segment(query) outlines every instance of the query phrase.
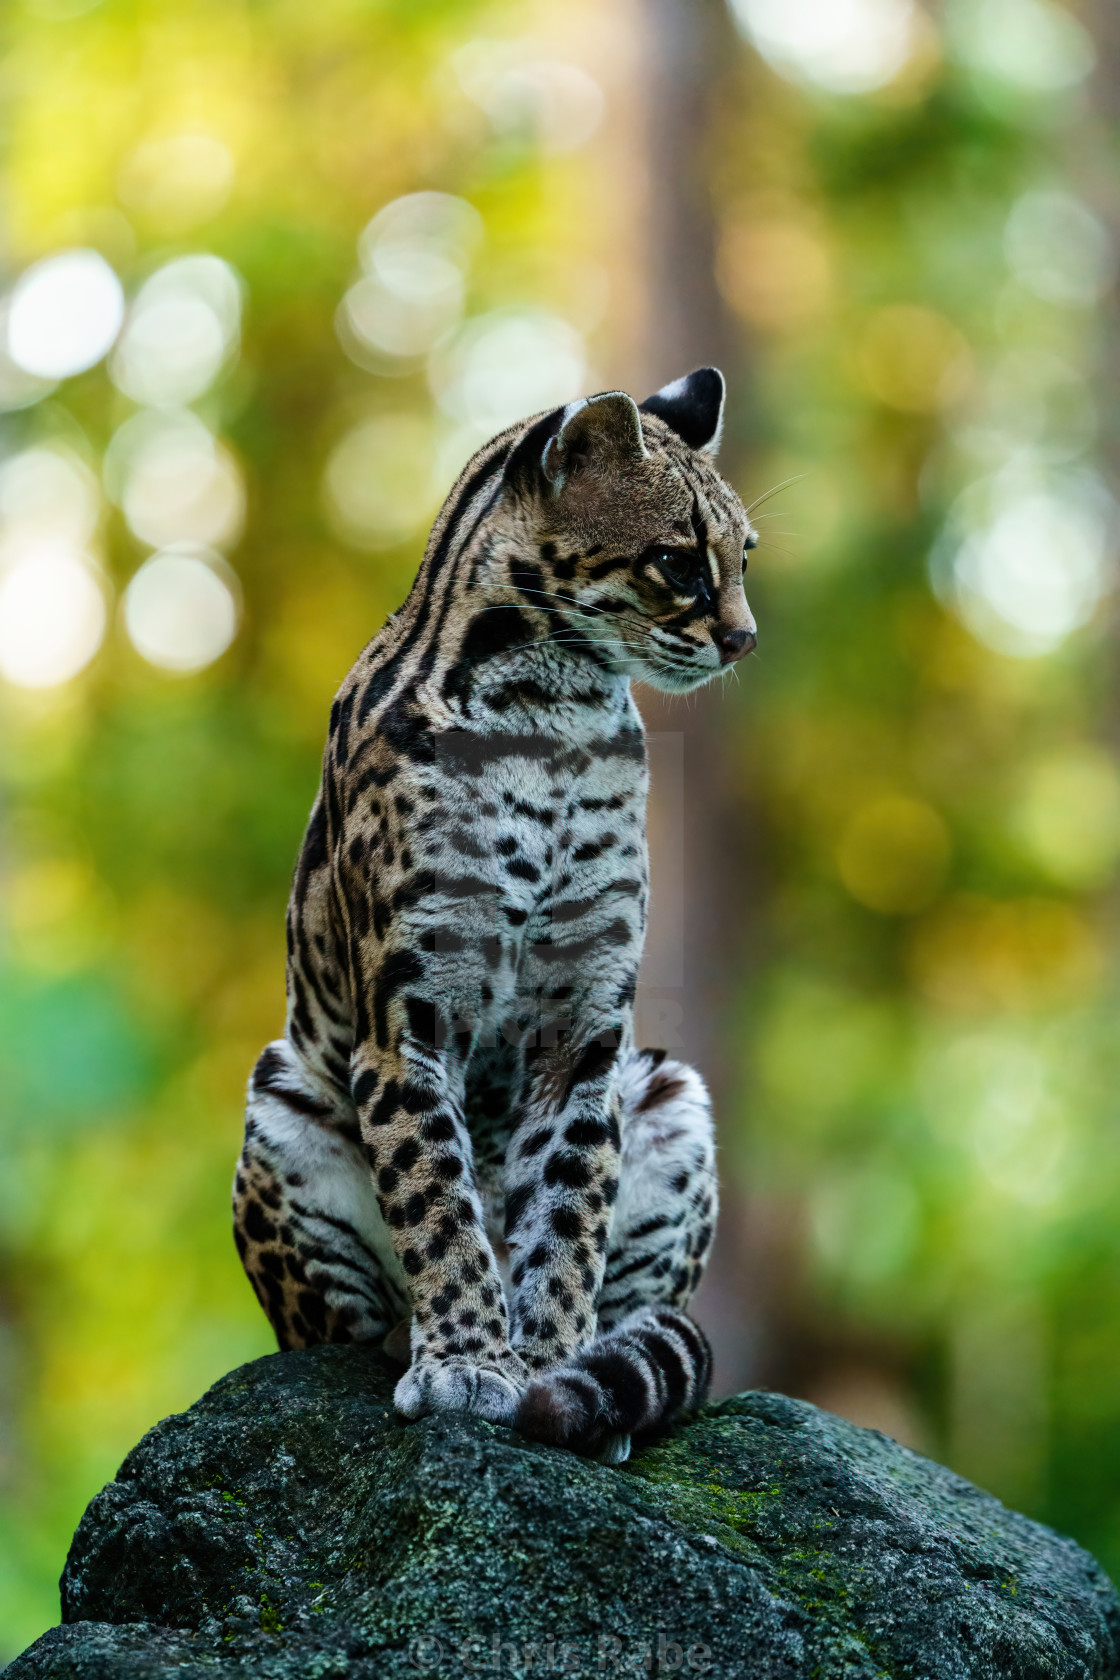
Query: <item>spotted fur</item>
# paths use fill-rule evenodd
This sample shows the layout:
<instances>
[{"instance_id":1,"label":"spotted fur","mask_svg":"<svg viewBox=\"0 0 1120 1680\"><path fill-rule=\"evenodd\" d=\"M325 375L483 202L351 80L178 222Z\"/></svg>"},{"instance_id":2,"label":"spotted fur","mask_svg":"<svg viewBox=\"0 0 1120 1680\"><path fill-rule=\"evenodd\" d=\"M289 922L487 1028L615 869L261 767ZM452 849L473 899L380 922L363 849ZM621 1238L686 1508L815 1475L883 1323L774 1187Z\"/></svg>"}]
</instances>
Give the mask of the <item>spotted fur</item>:
<instances>
[{"instance_id":1,"label":"spotted fur","mask_svg":"<svg viewBox=\"0 0 1120 1680\"><path fill-rule=\"evenodd\" d=\"M710 1106L698 1074L633 1044L632 1009L647 912L646 755L631 679L682 692L704 682L755 644L741 577L754 536L742 505L712 463L723 407L723 377L709 368L665 388L640 409L623 393L606 393L508 429L475 455L447 499L409 598L360 657L334 701L321 785L298 864L290 906L286 1035L265 1049L252 1076L234 1199L238 1251L282 1347L385 1338L409 1360L395 1403L409 1417L434 1409L466 1410L582 1450L622 1456L626 1442L703 1396L709 1360L702 1335L685 1313L710 1247L717 1197Z\"/></svg>"}]
</instances>

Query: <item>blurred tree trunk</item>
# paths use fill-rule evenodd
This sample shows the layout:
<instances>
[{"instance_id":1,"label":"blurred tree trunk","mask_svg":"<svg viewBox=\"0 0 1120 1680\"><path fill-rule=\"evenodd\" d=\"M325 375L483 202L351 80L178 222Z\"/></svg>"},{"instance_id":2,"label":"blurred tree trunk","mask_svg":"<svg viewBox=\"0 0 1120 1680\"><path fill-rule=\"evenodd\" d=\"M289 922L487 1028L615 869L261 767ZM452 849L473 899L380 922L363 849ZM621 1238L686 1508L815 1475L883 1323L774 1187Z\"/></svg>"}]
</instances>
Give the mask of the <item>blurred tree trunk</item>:
<instances>
[{"instance_id":1,"label":"blurred tree trunk","mask_svg":"<svg viewBox=\"0 0 1120 1680\"><path fill-rule=\"evenodd\" d=\"M664 1044L697 1064L712 1087L717 1112L729 1129L740 1118L743 1103L731 1083L740 1071L729 1054L733 1013L751 943L749 801L729 768L743 756L725 751L725 734L742 720L719 683L685 699L641 689L638 697L651 737L653 784L649 819L653 882L651 921L639 999L639 1028L647 1042ZM640 237L644 300L638 332L631 339L627 386L641 396L703 364L720 366L728 379L734 405L741 406L744 375L736 338L714 278L715 231L711 197L710 151L718 91L736 50L723 0L635 0L639 52L634 63L637 122L644 152L644 209ZM742 1388L751 1377L752 1320L741 1195L724 1173L724 1212L699 1311L715 1342L717 1389Z\"/></svg>"},{"instance_id":2,"label":"blurred tree trunk","mask_svg":"<svg viewBox=\"0 0 1120 1680\"><path fill-rule=\"evenodd\" d=\"M1117 184L1117 138L1120 122L1120 10L1113 0L1092 0L1083 18L1094 40L1099 58L1090 89L1096 124L1083 151L1087 190L1094 208L1107 220L1115 245L1120 247L1120 189ZM1098 384L1102 393L1116 391L1120 374L1120 287L1114 284L1102 307L1101 365ZM1120 464L1120 415L1114 402L1101 402L1101 457L1107 469L1114 473ZM1120 684L1114 686L1110 720L1113 743L1120 737Z\"/></svg>"}]
</instances>

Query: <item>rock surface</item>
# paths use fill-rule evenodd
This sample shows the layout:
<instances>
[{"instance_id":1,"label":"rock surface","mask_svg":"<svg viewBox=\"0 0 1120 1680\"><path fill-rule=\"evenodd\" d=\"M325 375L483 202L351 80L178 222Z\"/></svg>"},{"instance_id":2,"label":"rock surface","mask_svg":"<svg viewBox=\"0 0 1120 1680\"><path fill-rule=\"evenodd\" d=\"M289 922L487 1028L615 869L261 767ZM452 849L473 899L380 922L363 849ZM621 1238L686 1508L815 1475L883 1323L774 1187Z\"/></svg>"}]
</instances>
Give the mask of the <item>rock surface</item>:
<instances>
[{"instance_id":1,"label":"rock surface","mask_svg":"<svg viewBox=\"0 0 1120 1680\"><path fill-rule=\"evenodd\" d=\"M714 1405L620 1469L589 1463L476 1420L435 1418L404 1425L391 1411L394 1368L380 1354L351 1347L267 1357L228 1375L189 1411L152 1429L88 1509L75 1536L62 1582L63 1621L6 1670L6 1680L227 1675L245 1680L394 1680L398 1676L696 1673L774 1680L1107 1680L1120 1675L1120 1604L1109 1581L1084 1551L883 1436L780 1396L752 1392Z\"/></svg>"}]
</instances>

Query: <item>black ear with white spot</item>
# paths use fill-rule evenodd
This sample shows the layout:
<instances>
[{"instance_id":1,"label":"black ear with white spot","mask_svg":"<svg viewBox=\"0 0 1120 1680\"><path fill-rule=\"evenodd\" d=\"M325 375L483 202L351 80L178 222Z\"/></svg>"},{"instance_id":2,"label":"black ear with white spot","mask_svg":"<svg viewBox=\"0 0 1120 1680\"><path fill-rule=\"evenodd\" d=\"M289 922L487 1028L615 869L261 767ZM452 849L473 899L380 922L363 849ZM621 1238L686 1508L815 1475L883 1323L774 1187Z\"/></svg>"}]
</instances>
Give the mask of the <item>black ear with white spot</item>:
<instances>
[{"instance_id":1,"label":"black ear with white spot","mask_svg":"<svg viewBox=\"0 0 1120 1680\"><path fill-rule=\"evenodd\" d=\"M695 371L665 386L640 405L641 411L654 415L668 424L689 447L715 456L719 446L723 423L726 388L724 377L717 368L707 367Z\"/></svg>"},{"instance_id":2,"label":"black ear with white spot","mask_svg":"<svg viewBox=\"0 0 1120 1680\"><path fill-rule=\"evenodd\" d=\"M558 492L583 469L611 472L647 456L638 411L633 399L623 392L608 392L574 402L538 421L516 445L505 470L506 482L518 488L528 488L533 482Z\"/></svg>"}]
</instances>

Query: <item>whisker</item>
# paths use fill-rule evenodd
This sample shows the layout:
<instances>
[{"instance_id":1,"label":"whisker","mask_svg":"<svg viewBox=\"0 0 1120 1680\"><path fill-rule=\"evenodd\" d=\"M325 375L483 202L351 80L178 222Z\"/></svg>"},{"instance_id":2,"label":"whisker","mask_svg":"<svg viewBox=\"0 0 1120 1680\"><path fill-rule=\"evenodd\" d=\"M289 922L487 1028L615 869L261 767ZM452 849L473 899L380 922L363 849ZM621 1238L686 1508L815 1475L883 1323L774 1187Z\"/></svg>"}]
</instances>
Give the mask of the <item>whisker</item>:
<instances>
[{"instance_id":1,"label":"whisker","mask_svg":"<svg viewBox=\"0 0 1120 1680\"><path fill-rule=\"evenodd\" d=\"M499 581L476 580L470 587L515 590L518 594L540 596L545 601L559 601L581 613L595 613L615 619L624 627L630 638L638 638L647 645L643 652L619 632L617 637L621 652L634 657L643 658L665 671L687 677L696 677L699 667L672 658L655 640L653 629L643 625L623 613L596 603L587 603L555 591L539 590ZM605 651L605 642L590 637L549 635L520 644L508 650L512 653L536 646L555 646L575 649L582 647ZM576 630L564 608L532 602L528 610L550 613L565 620L572 631ZM491 603L481 608L481 612L517 610L517 602Z\"/></svg>"},{"instance_id":2,"label":"whisker","mask_svg":"<svg viewBox=\"0 0 1120 1680\"><path fill-rule=\"evenodd\" d=\"M591 638L565 638L554 636L516 644L505 651L511 654L532 648L557 647L576 649L592 648L600 652L607 651L608 644ZM647 650L640 650L630 645L620 636L617 642L617 649L623 653L637 657L652 658L656 657L658 662L664 665L672 664L675 669L692 669L667 658L661 657L651 637L635 625L638 636L644 636L647 646ZM655 653L649 653L649 647L655 647Z\"/></svg>"},{"instance_id":3,"label":"whisker","mask_svg":"<svg viewBox=\"0 0 1120 1680\"><path fill-rule=\"evenodd\" d=\"M568 603L582 613L593 612L621 618L623 615L612 609L593 603L580 602L578 598L566 596L555 591L537 590L523 586L498 582L487 585L480 580L472 586L512 589L523 595L539 595L549 599L556 600ZM516 603L502 603L498 606L512 606ZM558 611L561 609L551 609L539 608L536 610L551 610Z\"/></svg>"},{"instance_id":4,"label":"whisker","mask_svg":"<svg viewBox=\"0 0 1120 1680\"><path fill-rule=\"evenodd\" d=\"M482 607L476 610L480 612L495 611L516 611L520 610L516 602L504 602ZM538 605L533 603L528 610L542 612L552 612L563 616L563 609L559 608Z\"/></svg>"},{"instance_id":5,"label":"whisker","mask_svg":"<svg viewBox=\"0 0 1120 1680\"><path fill-rule=\"evenodd\" d=\"M651 633L635 621L624 618L622 614L610 614L616 617L631 630L639 634L647 636ZM477 609L479 613L490 611L516 610L512 603L501 603ZM568 622L565 614L559 609L534 604L529 610L541 612L551 612ZM538 639L542 644L546 641L556 642L557 638L550 633ZM524 646L535 645L535 642L527 642L519 645ZM572 630L576 628L575 624L571 626Z\"/></svg>"},{"instance_id":6,"label":"whisker","mask_svg":"<svg viewBox=\"0 0 1120 1680\"><path fill-rule=\"evenodd\" d=\"M788 487L806 476L806 473L798 473L781 481L754 500L745 510L748 516L783 489Z\"/></svg>"},{"instance_id":7,"label":"whisker","mask_svg":"<svg viewBox=\"0 0 1120 1680\"><path fill-rule=\"evenodd\" d=\"M634 620L605 608L593 607L592 610L615 618L631 632L643 636L648 640L652 640L652 631ZM528 610L546 613L552 613L566 621L574 631L578 627L571 623L564 609L533 603ZM516 603L497 603L477 609L479 613L491 611L517 611ZM546 640L555 644L559 639L553 635L540 638L542 644ZM518 644L523 647L537 645L535 641ZM502 585L497 587L513 587Z\"/></svg>"}]
</instances>

